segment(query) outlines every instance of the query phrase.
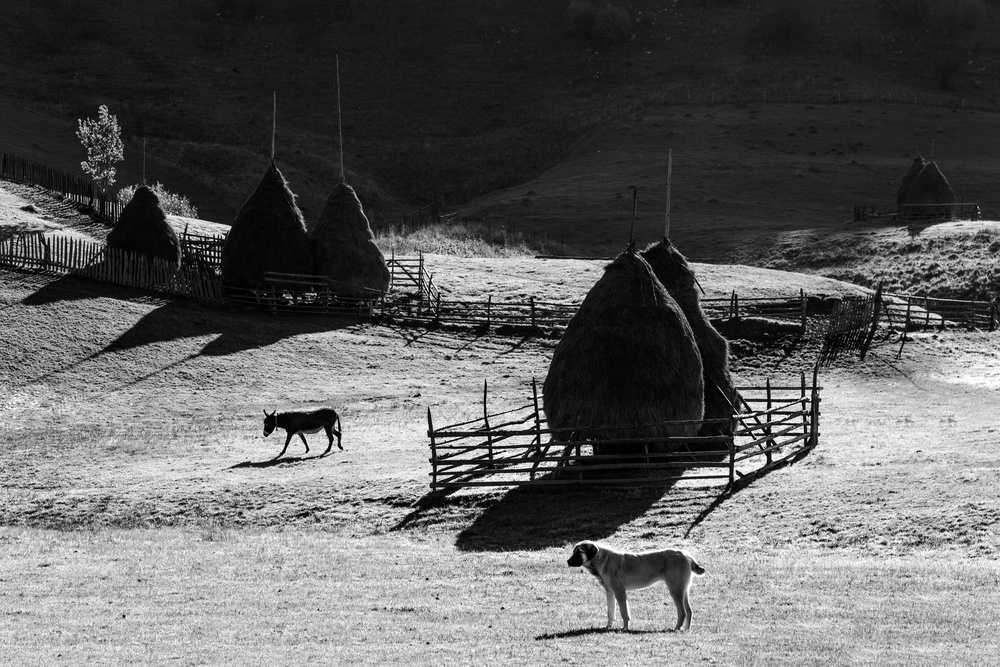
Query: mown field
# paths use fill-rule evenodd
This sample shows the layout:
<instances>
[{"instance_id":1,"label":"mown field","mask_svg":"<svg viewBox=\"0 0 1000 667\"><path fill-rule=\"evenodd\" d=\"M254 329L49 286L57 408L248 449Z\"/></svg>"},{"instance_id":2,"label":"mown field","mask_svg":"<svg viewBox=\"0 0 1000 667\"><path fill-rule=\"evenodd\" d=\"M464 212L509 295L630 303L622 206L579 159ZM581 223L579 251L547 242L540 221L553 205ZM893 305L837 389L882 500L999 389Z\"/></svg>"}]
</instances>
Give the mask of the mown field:
<instances>
[{"instance_id":1,"label":"mown field","mask_svg":"<svg viewBox=\"0 0 1000 667\"><path fill-rule=\"evenodd\" d=\"M76 279L0 273L0 398L6 417L0 427L1 644L9 664L551 664L679 662L683 664L993 664L999 634L1000 524L995 408L1000 379L995 334L952 331L913 334L898 360L896 341L886 341L863 363L847 360L822 371L821 444L811 455L725 498L718 487L688 481L650 490L461 492L428 504L426 410L441 424L475 416L485 379L498 406L522 403L532 377L543 378L555 339L487 337L460 330L431 331L318 318L281 319L210 308ZM604 632L604 595L589 575L565 566L573 542L585 538L611 541L627 549L684 546L709 570L693 587L694 625L689 635L668 633L673 612L663 588L632 593L634 633ZM458 296L560 294L568 301L582 296L599 273L600 261L467 258L430 256L436 279ZM282 442L261 436L262 410L334 405L343 415L345 451L313 459L294 444L286 463L267 464ZM733 341L737 380L796 377L815 362L815 341ZM695 266L710 297L742 285L758 294L855 288L811 276L716 265Z\"/></svg>"}]
</instances>

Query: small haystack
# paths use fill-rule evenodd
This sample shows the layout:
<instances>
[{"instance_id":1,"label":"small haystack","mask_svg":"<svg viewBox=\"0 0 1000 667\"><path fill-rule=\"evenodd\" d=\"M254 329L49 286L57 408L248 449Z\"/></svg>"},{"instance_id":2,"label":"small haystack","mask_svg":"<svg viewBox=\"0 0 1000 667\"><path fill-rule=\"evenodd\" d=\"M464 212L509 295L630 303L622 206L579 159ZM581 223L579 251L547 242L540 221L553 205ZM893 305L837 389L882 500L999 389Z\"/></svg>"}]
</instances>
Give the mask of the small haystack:
<instances>
[{"instance_id":1,"label":"small haystack","mask_svg":"<svg viewBox=\"0 0 1000 667\"><path fill-rule=\"evenodd\" d=\"M330 194L317 222L309 231L315 274L329 278L333 283L331 289L340 296L359 298L377 297L389 290L390 272L383 255L376 244L375 238L361 204L353 188L342 180Z\"/></svg>"},{"instance_id":2,"label":"small haystack","mask_svg":"<svg viewBox=\"0 0 1000 667\"><path fill-rule=\"evenodd\" d=\"M122 211L118 220L107 238L107 246L143 256L150 260L159 259L179 268L181 261L181 250L178 238L168 221L157 196L151 189L141 185L134 193L132 198Z\"/></svg>"},{"instance_id":3,"label":"small haystack","mask_svg":"<svg viewBox=\"0 0 1000 667\"><path fill-rule=\"evenodd\" d=\"M902 213L905 218L914 219L923 219L952 218L955 212L955 206L941 206L941 204L954 204L956 200L955 193L935 162L928 162L907 189L902 204Z\"/></svg>"},{"instance_id":4,"label":"small haystack","mask_svg":"<svg viewBox=\"0 0 1000 667\"><path fill-rule=\"evenodd\" d=\"M295 197L273 160L257 187L240 209L224 243L221 259L221 274L223 284L228 287L255 289L265 288L264 273L269 271L312 275L313 271L312 256L307 232L302 213L295 203ZM290 284L291 289L302 289Z\"/></svg>"},{"instance_id":5,"label":"small haystack","mask_svg":"<svg viewBox=\"0 0 1000 667\"><path fill-rule=\"evenodd\" d=\"M666 238L642 250L641 255L650 265L656 276L679 305L691 327L702 360L705 386L704 419L725 419L725 422L703 425L697 434L701 436L733 435L732 417L734 413L734 385L729 369L729 353L728 342L712 325L700 305L700 294L694 275L685 258ZM720 449L718 444L710 444L709 449Z\"/></svg>"},{"instance_id":6,"label":"small haystack","mask_svg":"<svg viewBox=\"0 0 1000 667\"><path fill-rule=\"evenodd\" d=\"M919 154L914 159L909 168L903 177L897 190L896 200L898 205L903 204L908 189L912 183L927 164Z\"/></svg>"},{"instance_id":7,"label":"small haystack","mask_svg":"<svg viewBox=\"0 0 1000 667\"><path fill-rule=\"evenodd\" d=\"M593 285L554 351L544 386L544 407L550 428L575 428L581 438L595 440L666 436L694 436L697 424L653 429L639 427L669 421L702 419L704 390L702 361L691 328L678 305L655 276L648 263L630 248L605 268L604 275ZM624 453L619 447L594 445L596 454ZM619 428L587 433L587 427L614 426ZM667 447L650 446L650 452L665 451Z\"/></svg>"}]
</instances>

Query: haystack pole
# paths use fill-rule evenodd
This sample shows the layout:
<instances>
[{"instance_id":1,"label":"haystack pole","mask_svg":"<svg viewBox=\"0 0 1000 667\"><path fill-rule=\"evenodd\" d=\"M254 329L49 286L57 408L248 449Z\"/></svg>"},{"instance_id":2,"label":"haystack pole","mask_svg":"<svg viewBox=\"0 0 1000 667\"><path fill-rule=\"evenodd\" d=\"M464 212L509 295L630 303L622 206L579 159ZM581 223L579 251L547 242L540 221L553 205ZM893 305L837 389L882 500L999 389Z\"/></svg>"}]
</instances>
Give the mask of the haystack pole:
<instances>
[{"instance_id":1,"label":"haystack pole","mask_svg":"<svg viewBox=\"0 0 1000 667\"><path fill-rule=\"evenodd\" d=\"M388 290L391 279L391 273L378 246L360 201L354 190L345 180L341 97L338 56L336 62L338 144L340 179L329 196L319 217L309 230L309 238L312 250L315 275L326 276L331 282L331 289L341 297L363 300L378 298Z\"/></svg>"},{"instance_id":2,"label":"haystack pole","mask_svg":"<svg viewBox=\"0 0 1000 667\"><path fill-rule=\"evenodd\" d=\"M336 57L336 79L337 101L338 138L339 161L340 169L340 182L345 182L346 180L344 165L344 153L343 144L342 121L341 94L339 71L339 53Z\"/></svg>"},{"instance_id":3,"label":"haystack pole","mask_svg":"<svg viewBox=\"0 0 1000 667\"><path fill-rule=\"evenodd\" d=\"M668 165L666 187L665 221L664 239L669 239L670 234L671 212L671 197L672 175L672 147L668 151Z\"/></svg>"}]
</instances>

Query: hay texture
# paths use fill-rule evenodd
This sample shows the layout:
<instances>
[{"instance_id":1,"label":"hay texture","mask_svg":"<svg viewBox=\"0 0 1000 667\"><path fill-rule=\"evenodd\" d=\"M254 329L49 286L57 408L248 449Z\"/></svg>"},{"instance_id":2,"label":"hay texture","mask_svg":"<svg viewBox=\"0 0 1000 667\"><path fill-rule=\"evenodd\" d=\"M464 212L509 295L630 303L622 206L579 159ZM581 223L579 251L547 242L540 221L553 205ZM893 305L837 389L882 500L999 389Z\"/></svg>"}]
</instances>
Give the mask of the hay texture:
<instances>
[{"instance_id":1,"label":"hay texture","mask_svg":"<svg viewBox=\"0 0 1000 667\"><path fill-rule=\"evenodd\" d=\"M544 385L544 408L550 428L574 428L581 439L593 440L596 454L638 453L642 447L601 446L596 440L695 435L698 424L647 427L665 421L702 420L704 388L702 362L691 328L675 300L669 295L646 261L630 250L616 257L587 295L555 349ZM677 450L677 443L650 443L650 453ZM588 427L613 426L611 430L588 431Z\"/></svg>"},{"instance_id":2,"label":"hay texture","mask_svg":"<svg viewBox=\"0 0 1000 667\"><path fill-rule=\"evenodd\" d=\"M342 181L334 189L329 196L318 220L309 232L315 274L329 278L332 282L331 288L337 295L357 298L376 297L386 292L390 283L390 272L383 255L376 244L374 236L359 199L351 186Z\"/></svg>"},{"instance_id":3,"label":"hay texture","mask_svg":"<svg viewBox=\"0 0 1000 667\"><path fill-rule=\"evenodd\" d=\"M903 204L907 191L912 183L927 164L920 155L917 155L904 175L897 190L896 200L898 205Z\"/></svg>"},{"instance_id":4,"label":"hay texture","mask_svg":"<svg viewBox=\"0 0 1000 667\"><path fill-rule=\"evenodd\" d=\"M704 420L724 418L724 422L703 425L697 434L701 436L729 435L733 435L734 385L729 368L729 348L727 340L715 329L701 307L699 288L696 284L695 276L686 259L667 239L646 247L641 253L669 294L678 303L692 330L702 360L704 379ZM719 444L707 443L706 448L719 450Z\"/></svg>"},{"instance_id":5,"label":"hay texture","mask_svg":"<svg viewBox=\"0 0 1000 667\"><path fill-rule=\"evenodd\" d=\"M181 249L177 235L169 223L156 195L149 187L142 186L137 188L132 198L123 209L117 222L107 237L107 243L109 247L141 255L150 260L159 259L179 268L181 261Z\"/></svg>"},{"instance_id":6,"label":"hay texture","mask_svg":"<svg viewBox=\"0 0 1000 667\"><path fill-rule=\"evenodd\" d=\"M902 212L905 218L922 220L953 217L955 212L955 206L940 206L940 204L954 204L956 200L955 193L935 162L928 162L916 177L907 189L902 204Z\"/></svg>"},{"instance_id":7,"label":"hay texture","mask_svg":"<svg viewBox=\"0 0 1000 667\"><path fill-rule=\"evenodd\" d=\"M272 162L257 187L240 209L224 244L221 257L221 275L223 284L228 287L258 289L266 287L263 274L268 271L311 275L313 271L312 255L303 216L295 201L295 197L281 173Z\"/></svg>"}]
</instances>

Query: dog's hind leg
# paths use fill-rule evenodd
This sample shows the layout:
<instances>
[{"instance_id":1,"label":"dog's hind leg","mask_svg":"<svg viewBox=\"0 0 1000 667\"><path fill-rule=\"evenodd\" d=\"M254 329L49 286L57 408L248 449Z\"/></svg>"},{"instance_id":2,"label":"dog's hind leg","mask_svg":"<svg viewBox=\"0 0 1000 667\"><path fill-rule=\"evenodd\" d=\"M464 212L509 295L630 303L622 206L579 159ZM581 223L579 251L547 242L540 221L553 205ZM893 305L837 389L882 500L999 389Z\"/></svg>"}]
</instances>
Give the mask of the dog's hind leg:
<instances>
[{"instance_id":1,"label":"dog's hind leg","mask_svg":"<svg viewBox=\"0 0 1000 667\"><path fill-rule=\"evenodd\" d=\"M691 617L691 611L686 587L669 587L669 591L675 605L677 616L677 622L674 631L685 630L690 627Z\"/></svg>"}]
</instances>

